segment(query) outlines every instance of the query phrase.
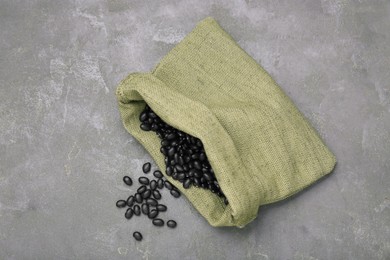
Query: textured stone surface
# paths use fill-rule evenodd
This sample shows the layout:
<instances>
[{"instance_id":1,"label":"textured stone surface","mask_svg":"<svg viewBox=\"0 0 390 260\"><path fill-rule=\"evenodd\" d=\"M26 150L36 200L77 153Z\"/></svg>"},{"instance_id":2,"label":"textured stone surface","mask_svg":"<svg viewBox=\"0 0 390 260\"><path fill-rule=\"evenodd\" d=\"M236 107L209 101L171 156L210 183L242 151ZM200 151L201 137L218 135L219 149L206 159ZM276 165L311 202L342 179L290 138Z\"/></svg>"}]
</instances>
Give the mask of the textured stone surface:
<instances>
[{"instance_id":1,"label":"textured stone surface","mask_svg":"<svg viewBox=\"0 0 390 260\"><path fill-rule=\"evenodd\" d=\"M166 1L130 1L120 0L94 1L4 0L0 4L0 259L317 259L390 259L390 249L390 5L389 1L368 0L276 1ZM339 160L333 174L293 198L260 209L258 218L244 229L210 227L184 198L176 200L163 191L163 199L170 208L165 215L179 221L176 230L155 228L144 218L128 221L123 217L124 211L115 208L115 201L130 194L121 179L124 174L141 175L141 165L150 158L142 147L122 128L114 94L116 86L129 72L149 70L205 16L213 16L237 41L244 49L270 73L314 125ZM143 233L144 241L136 243L131 233L137 229Z\"/></svg>"}]
</instances>

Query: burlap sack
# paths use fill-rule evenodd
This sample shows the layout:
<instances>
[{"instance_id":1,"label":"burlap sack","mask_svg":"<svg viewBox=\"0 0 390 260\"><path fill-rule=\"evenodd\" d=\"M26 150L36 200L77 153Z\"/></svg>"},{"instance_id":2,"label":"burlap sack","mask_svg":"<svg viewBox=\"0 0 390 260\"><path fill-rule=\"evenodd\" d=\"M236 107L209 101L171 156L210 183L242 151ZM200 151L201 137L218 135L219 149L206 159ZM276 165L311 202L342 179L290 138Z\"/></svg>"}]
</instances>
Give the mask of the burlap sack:
<instances>
[{"instance_id":1,"label":"burlap sack","mask_svg":"<svg viewBox=\"0 0 390 260\"><path fill-rule=\"evenodd\" d=\"M117 90L120 111L124 126L148 151L161 169L165 169L164 157L160 152L160 139L152 132L145 132L140 129L139 115L145 106L145 102L166 122L176 128L201 139L204 145L206 153L220 185L229 202L227 207L221 199L209 191L198 188L183 189L180 183L166 176L188 199L212 226L243 226L256 218L259 206L286 198L301 190L332 171L336 161L334 156L323 143L318 135L290 100L262 67L240 48L228 34L211 18L206 18L198 24L194 30L166 55L151 73L133 73L121 82Z\"/></svg>"}]
</instances>

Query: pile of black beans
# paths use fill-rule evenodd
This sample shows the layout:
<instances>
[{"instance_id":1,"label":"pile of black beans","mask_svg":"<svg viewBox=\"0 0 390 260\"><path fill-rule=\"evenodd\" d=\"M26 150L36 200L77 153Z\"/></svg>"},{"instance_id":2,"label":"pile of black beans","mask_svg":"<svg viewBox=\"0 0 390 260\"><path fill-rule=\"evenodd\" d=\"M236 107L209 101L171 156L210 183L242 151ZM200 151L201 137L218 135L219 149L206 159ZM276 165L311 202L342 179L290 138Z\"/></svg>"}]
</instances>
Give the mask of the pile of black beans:
<instances>
[{"instance_id":1,"label":"pile of black beans","mask_svg":"<svg viewBox=\"0 0 390 260\"><path fill-rule=\"evenodd\" d=\"M208 189L222 198L225 204L229 203L222 191L215 176L214 172L208 160L201 140L195 137L181 131L167 124L147 105L146 105L139 118L141 122L140 128L145 131L154 131L161 140L161 153L165 156L166 174L181 183L186 190L192 186Z\"/></svg>"},{"instance_id":2,"label":"pile of black beans","mask_svg":"<svg viewBox=\"0 0 390 260\"><path fill-rule=\"evenodd\" d=\"M127 208L125 215L125 219L130 219L134 216L140 216L141 213L151 219L153 225L160 227L164 226L165 223L163 219L157 218L161 215L160 213L167 211L167 206L158 202L161 200L162 196L159 190L163 189L164 187L169 190L171 195L176 198L180 197L180 192L168 181L163 178L163 174L158 169L152 173L155 178L139 177L138 182L140 184L135 194L131 195L125 200L118 200L115 205L119 208ZM143 173L148 174L151 170L151 163L148 162L143 165ZM124 176L123 179L124 183L129 186L133 186L133 180L128 176ZM167 220L166 225L170 228L175 228L177 224L175 220ZM141 241L143 237L139 231L134 231L133 236L137 241Z\"/></svg>"}]
</instances>

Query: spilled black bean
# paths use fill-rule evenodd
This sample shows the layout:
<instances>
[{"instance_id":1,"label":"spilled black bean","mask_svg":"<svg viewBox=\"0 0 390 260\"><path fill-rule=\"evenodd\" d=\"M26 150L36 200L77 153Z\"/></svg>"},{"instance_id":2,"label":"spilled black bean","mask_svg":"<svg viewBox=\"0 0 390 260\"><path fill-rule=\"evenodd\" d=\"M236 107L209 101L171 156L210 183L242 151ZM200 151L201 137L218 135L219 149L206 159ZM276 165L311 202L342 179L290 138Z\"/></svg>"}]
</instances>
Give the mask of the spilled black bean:
<instances>
[{"instance_id":1,"label":"spilled black bean","mask_svg":"<svg viewBox=\"0 0 390 260\"><path fill-rule=\"evenodd\" d=\"M129 207L126 211L125 216L126 219L131 219L134 213L132 209L130 208Z\"/></svg>"},{"instance_id":2,"label":"spilled black bean","mask_svg":"<svg viewBox=\"0 0 390 260\"><path fill-rule=\"evenodd\" d=\"M149 205L145 203L143 203L141 207L141 210L144 215L148 215L149 213Z\"/></svg>"},{"instance_id":3,"label":"spilled black bean","mask_svg":"<svg viewBox=\"0 0 390 260\"><path fill-rule=\"evenodd\" d=\"M124 183L129 186L131 186L133 184L132 179L128 176L124 176L123 179Z\"/></svg>"},{"instance_id":4,"label":"spilled black bean","mask_svg":"<svg viewBox=\"0 0 390 260\"><path fill-rule=\"evenodd\" d=\"M148 185L149 183L149 179L146 177L140 177L138 180L140 184Z\"/></svg>"},{"instance_id":5,"label":"spilled black bean","mask_svg":"<svg viewBox=\"0 0 390 260\"><path fill-rule=\"evenodd\" d=\"M162 178L163 177L163 173L162 175L161 171L157 170L155 171L154 171L153 175L157 178Z\"/></svg>"},{"instance_id":6,"label":"spilled black bean","mask_svg":"<svg viewBox=\"0 0 390 260\"><path fill-rule=\"evenodd\" d=\"M152 220L153 225L158 226L163 226L164 225L164 221L161 219L157 218Z\"/></svg>"},{"instance_id":7,"label":"spilled black bean","mask_svg":"<svg viewBox=\"0 0 390 260\"><path fill-rule=\"evenodd\" d=\"M163 205L165 204L160 204L158 205L157 205L156 209L160 212L165 212L167 210L167 206Z\"/></svg>"},{"instance_id":8,"label":"spilled black bean","mask_svg":"<svg viewBox=\"0 0 390 260\"><path fill-rule=\"evenodd\" d=\"M170 192L171 195L176 198L180 197L180 195L181 195L179 191L175 189L172 189Z\"/></svg>"},{"instance_id":9,"label":"spilled black bean","mask_svg":"<svg viewBox=\"0 0 390 260\"><path fill-rule=\"evenodd\" d=\"M159 191L158 190L154 190L152 194L153 194L153 196L156 200L160 200L161 199L161 195Z\"/></svg>"},{"instance_id":10,"label":"spilled black bean","mask_svg":"<svg viewBox=\"0 0 390 260\"><path fill-rule=\"evenodd\" d=\"M128 207L132 207L134 203L135 199L133 195L132 195L130 196L129 196L126 202L126 203Z\"/></svg>"},{"instance_id":11,"label":"spilled black bean","mask_svg":"<svg viewBox=\"0 0 390 260\"><path fill-rule=\"evenodd\" d=\"M138 203L142 203L143 199L141 194L140 193L136 193L135 196L135 201Z\"/></svg>"},{"instance_id":12,"label":"spilled black bean","mask_svg":"<svg viewBox=\"0 0 390 260\"><path fill-rule=\"evenodd\" d=\"M157 182L157 186L160 190L161 189L164 187L164 180L163 179L159 179Z\"/></svg>"},{"instance_id":13,"label":"spilled black bean","mask_svg":"<svg viewBox=\"0 0 390 260\"><path fill-rule=\"evenodd\" d=\"M158 204L158 203L155 199L151 198L147 198L149 199L146 199L146 203L150 206L157 206Z\"/></svg>"},{"instance_id":14,"label":"spilled black bean","mask_svg":"<svg viewBox=\"0 0 390 260\"><path fill-rule=\"evenodd\" d=\"M134 236L135 240L140 241L143 239L142 234L139 232L137 231L133 233L133 238Z\"/></svg>"},{"instance_id":15,"label":"spilled black bean","mask_svg":"<svg viewBox=\"0 0 390 260\"><path fill-rule=\"evenodd\" d=\"M165 181L164 185L168 190L172 190L173 188L172 184L168 181Z\"/></svg>"},{"instance_id":16,"label":"spilled black bean","mask_svg":"<svg viewBox=\"0 0 390 260\"><path fill-rule=\"evenodd\" d=\"M155 190L157 187L157 181L156 180L152 180L150 183L150 188L151 190Z\"/></svg>"},{"instance_id":17,"label":"spilled black bean","mask_svg":"<svg viewBox=\"0 0 390 260\"><path fill-rule=\"evenodd\" d=\"M146 173L150 172L151 168L151 163L148 162L144 164L142 168L144 173Z\"/></svg>"},{"instance_id":18,"label":"spilled black bean","mask_svg":"<svg viewBox=\"0 0 390 260\"><path fill-rule=\"evenodd\" d=\"M151 219L152 219L156 218L159 213L159 211L155 209L153 209L149 211L148 217Z\"/></svg>"},{"instance_id":19,"label":"spilled black bean","mask_svg":"<svg viewBox=\"0 0 390 260\"><path fill-rule=\"evenodd\" d=\"M166 224L167 226L171 228L175 228L177 225L176 221L172 220L168 220Z\"/></svg>"},{"instance_id":20,"label":"spilled black bean","mask_svg":"<svg viewBox=\"0 0 390 260\"><path fill-rule=\"evenodd\" d=\"M136 205L133 207L134 215L139 216L141 212L140 207L139 205Z\"/></svg>"},{"instance_id":21,"label":"spilled black bean","mask_svg":"<svg viewBox=\"0 0 390 260\"><path fill-rule=\"evenodd\" d=\"M126 201L124 200L119 200L116 202L116 206L119 208L122 208L126 206Z\"/></svg>"}]
</instances>

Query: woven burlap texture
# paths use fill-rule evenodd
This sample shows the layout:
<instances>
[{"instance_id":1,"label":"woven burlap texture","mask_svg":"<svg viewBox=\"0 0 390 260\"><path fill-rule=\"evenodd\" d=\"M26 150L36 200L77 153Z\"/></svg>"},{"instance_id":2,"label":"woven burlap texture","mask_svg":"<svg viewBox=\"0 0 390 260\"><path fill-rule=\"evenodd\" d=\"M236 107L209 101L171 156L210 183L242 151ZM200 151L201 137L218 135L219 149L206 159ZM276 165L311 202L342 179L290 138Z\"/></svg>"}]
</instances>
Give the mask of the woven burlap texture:
<instances>
[{"instance_id":1,"label":"woven burlap texture","mask_svg":"<svg viewBox=\"0 0 390 260\"><path fill-rule=\"evenodd\" d=\"M207 155L221 188L229 201L227 206L215 195L209 191L199 188L183 189L181 183L166 176L187 198L212 226L237 226L242 227L256 218L259 206L283 199L301 190L332 171L336 162L334 155L329 151L315 131L291 101L263 68L238 46L235 42L217 23L213 18L209 17L200 22L195 29L167 54L151 73L133 73L121 82L117 89L117 95L121 117L125 127L147 150L161 169L165 169L164 157L160 152L160 140L155 133L142 131L140 127L139 115L145 106L145 102L168 124L202 140Z\"/></svg>"}]
</instances>

